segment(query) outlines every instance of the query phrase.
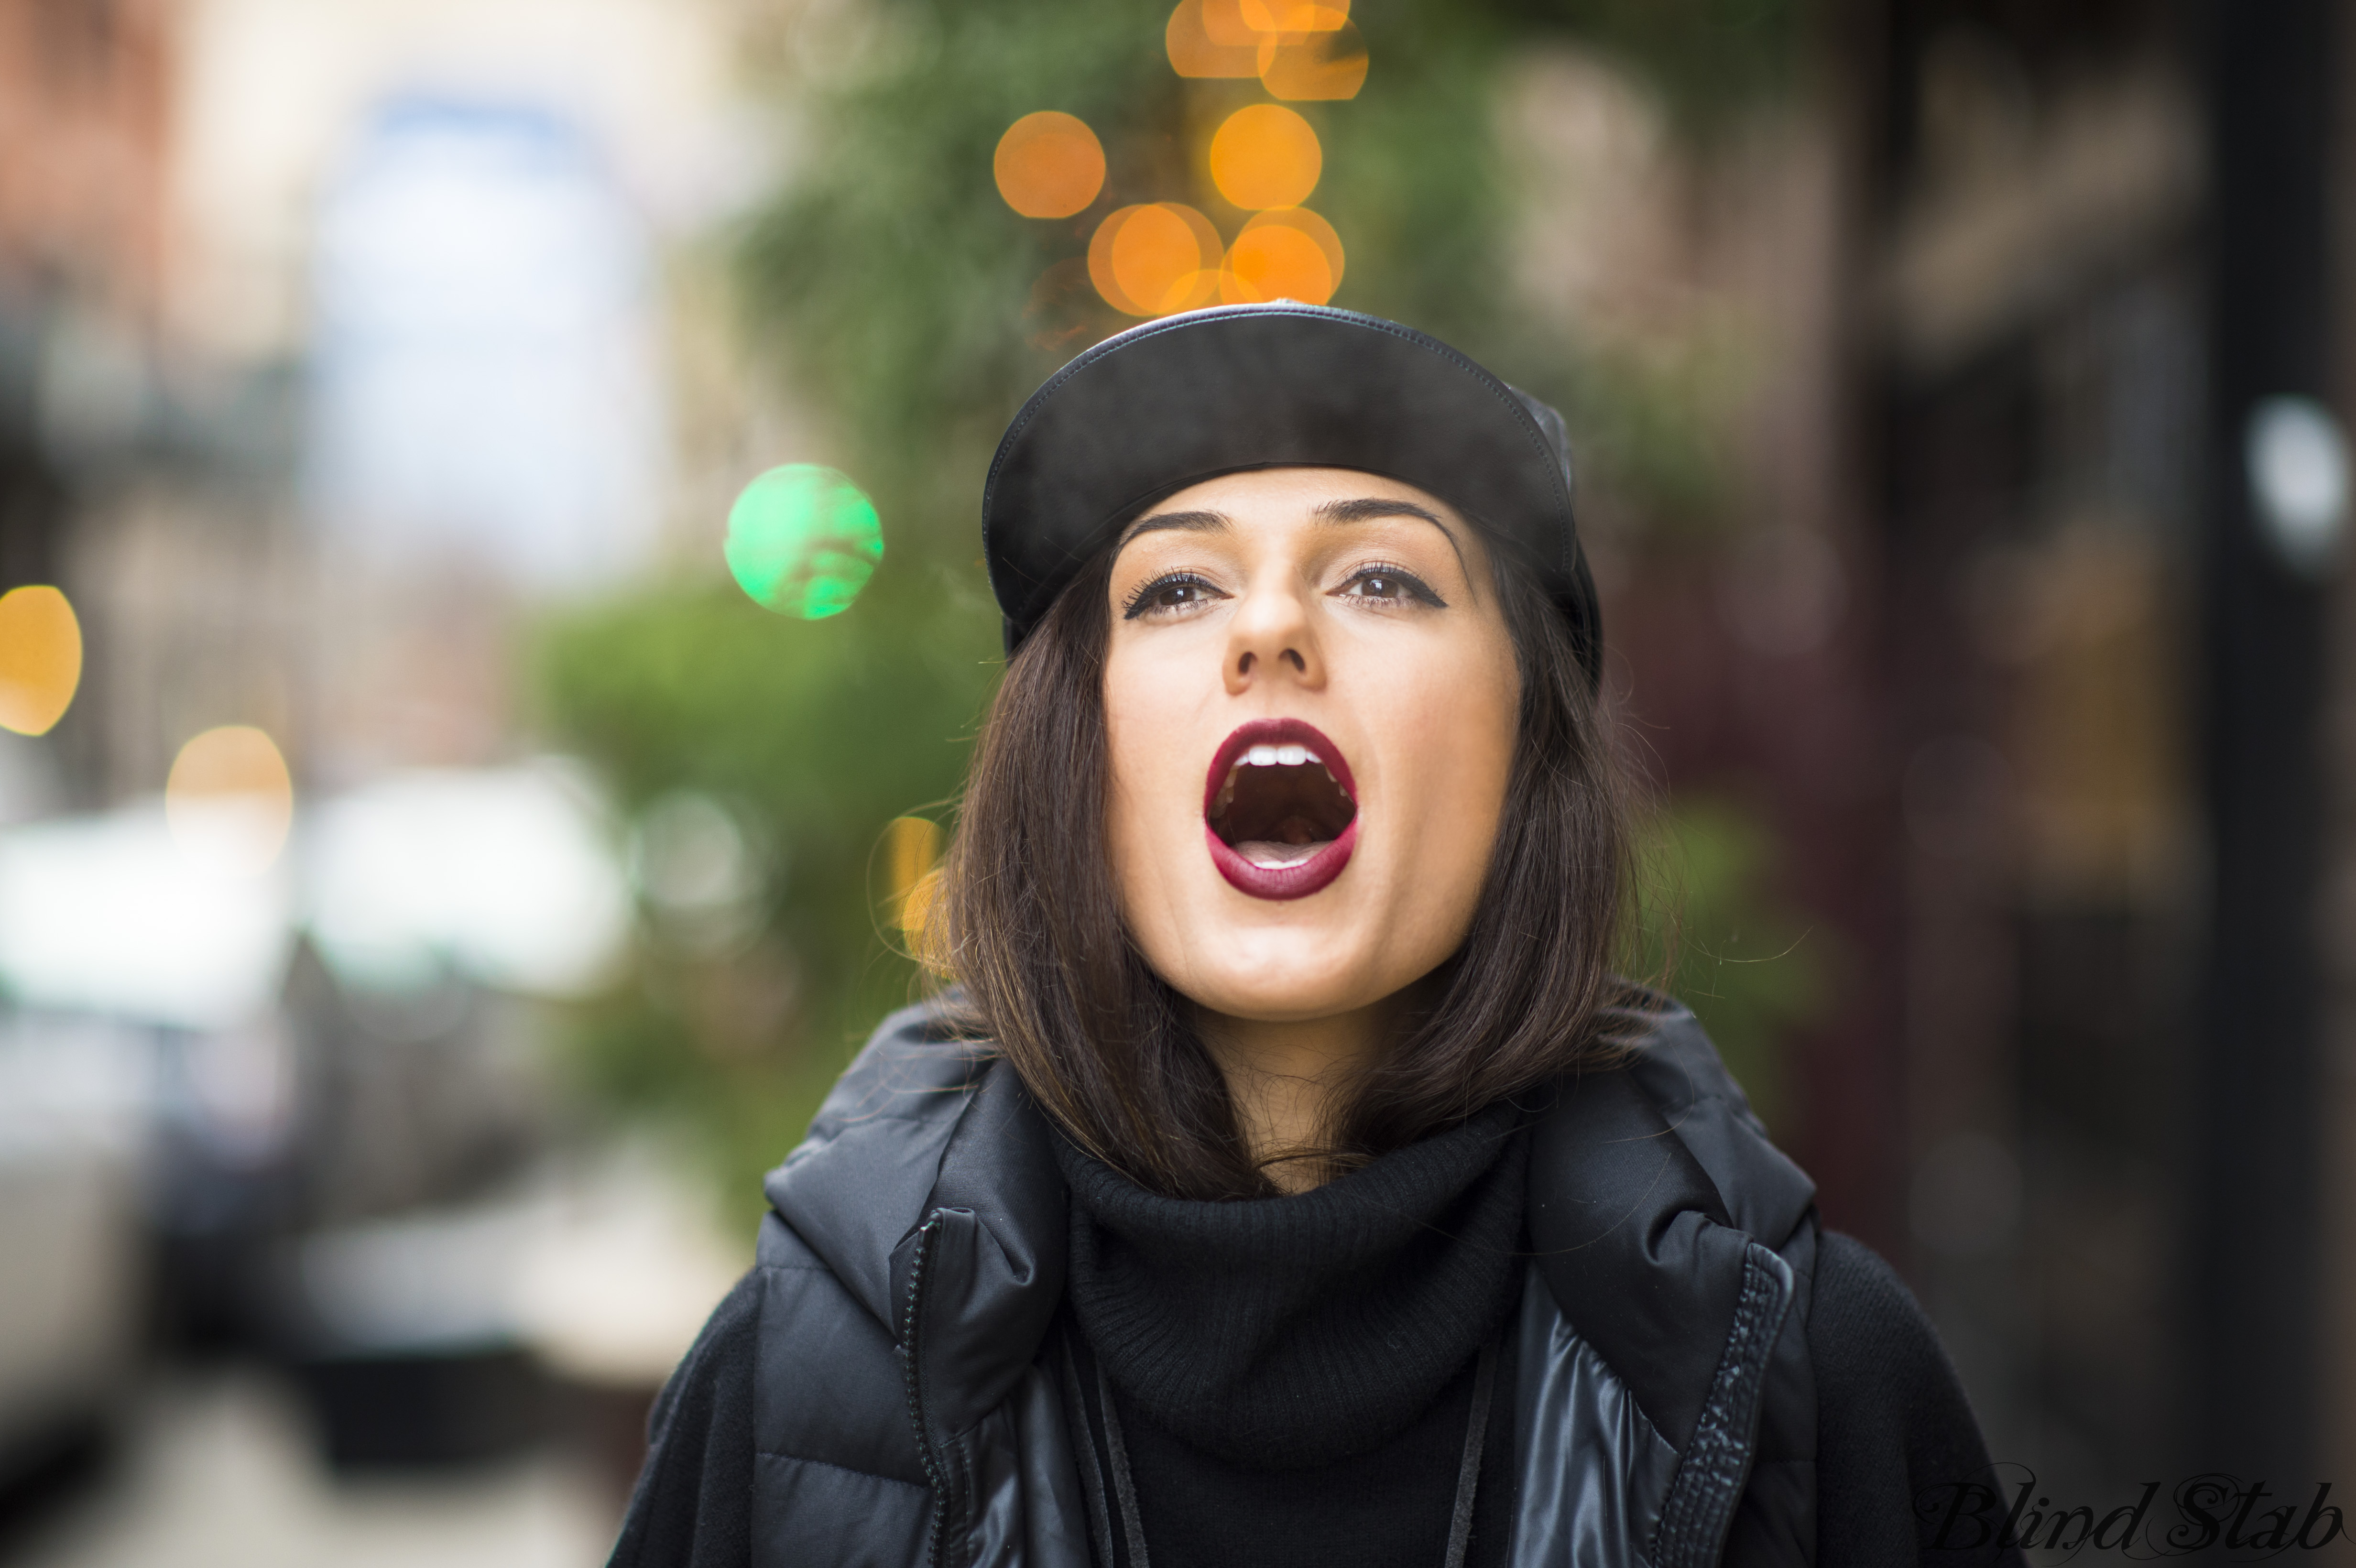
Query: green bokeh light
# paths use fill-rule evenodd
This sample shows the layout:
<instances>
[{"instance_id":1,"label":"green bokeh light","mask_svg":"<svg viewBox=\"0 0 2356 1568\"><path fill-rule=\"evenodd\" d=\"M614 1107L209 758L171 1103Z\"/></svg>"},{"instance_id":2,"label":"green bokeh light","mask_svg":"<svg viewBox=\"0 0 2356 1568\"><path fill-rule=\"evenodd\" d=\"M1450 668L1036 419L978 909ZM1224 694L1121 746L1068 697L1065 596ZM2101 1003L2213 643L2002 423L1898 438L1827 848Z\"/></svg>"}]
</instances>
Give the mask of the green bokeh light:
<instances>
[{"instance_id":1,"label":"green bokeh light","mask_svg":"<svg viewBox=\"0 0 2356 1568\"><path fill-rule=\"evenodd\" d=\"M873 574L884 551L879 519L873 503L842 473L821 464L794 464L772 469L749 483L730 511L724 555L734 580L751 598L774 613L814 621L848 610Z\"/></svg>"}]
</instances>

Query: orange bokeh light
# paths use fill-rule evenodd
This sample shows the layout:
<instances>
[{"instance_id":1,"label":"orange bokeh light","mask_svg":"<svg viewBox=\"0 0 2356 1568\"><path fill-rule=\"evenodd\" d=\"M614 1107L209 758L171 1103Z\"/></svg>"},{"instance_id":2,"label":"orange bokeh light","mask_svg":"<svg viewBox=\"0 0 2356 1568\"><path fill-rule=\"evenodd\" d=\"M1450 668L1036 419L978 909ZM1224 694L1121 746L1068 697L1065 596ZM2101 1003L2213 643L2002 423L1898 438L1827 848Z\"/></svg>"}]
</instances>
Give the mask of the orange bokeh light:
<instances>
[{"instance_id":1,"label":"orange bokeh light","mask_svg":"<svg viewBox=\"0 0 2356 1568\"><path fill-rule=\"evenodd\" d=\"M1250 78L1259 75L1258 37L1239 27L1228 31L1240 33L1244 41L1230 43L1215 42L1208 30L1204 11L1209 0L1183 0L1173 10L1165 32L1165 46L1174 72L1183 78ZM1225 0L1227 11L1233 13L1237 0Z\"/></svg>"},{"instance_id":2,"label":"orange bokeh light","mask_svg":"<svg viewBox=\"0 0 2356 1568\"><path fill-rule=\"evenodd\" d=\"M1069 217L1086 208L1096 197L1105 180L1106 165L1102 145L1091 129L1076 116L1045 110L1018 119L1001 136L994 155L993 168L998 189L1010 207L1025 217L1046 219Z\"/></svg>"},{"instance_id":3,"label":"orange bokeh light","mask_svg":"<svg viewBox=\"0 0 2356 1568\"><path fill-rule=\"evenodd\" d=\"M1258 304L1283 298L1318 305L1329 302L1343 273L1340 242L1323 219L1301 208L1258 215L1248 224L1228 251L1220 281L1220 298L1226 304Z\"/></svg>"},{"instance_id":4,"label":"orange bokeh light","mask_svg":"<svg viewBox=\"0 0 2356 1568\"><path fill-rule=\"evenodd\" d=\"M43 735L59 720L71 704L82 670L83 646L78 618L64 593L51 585L27 585L0 594L0 728L27 735Z\"/></svg>"},{"instance_id":5,"label":"orange bokeh light","mask_svg":"<svg viewBox=\"0 0 2356 1568\"><path fill-rule=\"evenodd\" d=\"M1091 239L1089 273L1102 297L1116 308L1133 315L1157 316L1205 304L1217 293L1221 247L1216 230L1202 214L1181 204L1163 203L1121 208L1107 218Z\"/></svg>"},{"instance_id":6,"label":"orange bokeh light","mask_svg":"<svg viewBox=\"0 0 2356 1568\"><path fill-rule=\"evenodd\" d=\"M1243 25L1259 33L1301 33L1335 30L1348 22L1349 9L1347 0L1235 0Z\"/></svg>"},{"instance_id":7,"label":"orange bokeh light","mask_svg":"<svg viewBox=\"0 0 2356 1568\"><path fill-rule=\"evenodd\" d=\"M1299 206L1314 188L1322 170L1322 149L1315 133L1299 114L1278 104L1255 104L1237 111L1223 123L1213 137L1209 156L1211 177L1222 196L1239 208L1257 209Z\"/></svg>"},{"instance_id":8,"label":"orange bokeh light","mask_svg":"<svg viewBox=\"0 0 2356 1568\"><path fill-rule=\"evenodd\" d=\"M1203 26L1209 42L1222 48L1257 48L1261 34L1243 17L1239 0L1200 0Z\"/></svg>"},{"instance_id":9,"label":"orange bokeh light","mask_svg":"<svg viewBox=\"0 0 2356 1568\"><path fill-rule=\"evenodd\" d=\"M1343 278L1345 254L1338 236L1324 218L1306 208L1291 208L1262 212L1248 219L1228 251L1221 277L1220 296L1225 304L1247 304L1285 298L1313 304L1327 304Z\"/></svg>"},{"instance_id":10,"label":"orange bokeh light","mask_svg":"<svg viewBox=\"0 0 2356 1568\"><path fill-rule=\"evenodd\" d=\"M1256 55L1258 72L1270 95L1290 101L1353 99L1363 86L1368 65L1367 48L1359 29L1340 14L1313 7L1320 18L1333 17L1332 27L1264 34Z\"/></svg>"}]
</instances>

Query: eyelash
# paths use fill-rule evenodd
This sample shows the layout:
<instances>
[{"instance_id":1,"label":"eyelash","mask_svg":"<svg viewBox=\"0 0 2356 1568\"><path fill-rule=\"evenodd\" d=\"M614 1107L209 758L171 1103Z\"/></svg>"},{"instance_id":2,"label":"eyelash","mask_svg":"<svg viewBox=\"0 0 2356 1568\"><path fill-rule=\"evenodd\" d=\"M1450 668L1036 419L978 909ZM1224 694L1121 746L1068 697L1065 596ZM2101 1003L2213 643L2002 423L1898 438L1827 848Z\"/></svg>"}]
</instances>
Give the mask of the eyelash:
<instances>
[{"instance_id":1,"label":"eyelash","mask_svg":"<svg viewBox=\"0 0 2356 1568\"><path fill-rule=\"evenodd\" d=\"M1385 578L1394 580L1400 589L1399 598L1412 600L1438 608L1446 608L1446 602L1420 579L1411 572L1391 564L1376 562L1359 567L1344 584L1344 591L1370 580ZM1382 602L1374 595L1359 594L1355 597Z\"/></svg>"},{"instance_id":2,"label":"eyelash","mask_svg":"<svg viewBox=\"0 0 2356 1568\"><path fill-rule=\"evenodd\" d=\"M1156 606L1150 602L1159 594L1173 588L1192 587L1214 593L1219 592L1209 580L1195 572L1183 571L1167 574L1145 583L1131 593L1123 604L1124 620L1135 619L1158 608L1175 611L1187 609L1189 605Z\"/></svg>"},{"instance_id":3,"label":"eyelash","mask_svg":"<svg viewBox=\"0 0 2356 1568\"><path fill-rule=\"evenodd\" d=\"M1446 602L1416 575L1401 568L1376 561L1356 569L1335 593L1382 603L1387 596L1347 593L1349 589L1369 581L1387 578L1396 581L1401 591L1396 598L1414 601L1438 608L1446 608ZM1132 592L1123 603L1123 620L1132 620L1158 610L1179 612L1204 602L1199 600L1183 604L1158 605L1151 602L1160 594L1174 588L1192 587L1211 594L1221 593L1215 584L1199 573L1183 571L1153 579Z\"/></svg>"}]
</instances>

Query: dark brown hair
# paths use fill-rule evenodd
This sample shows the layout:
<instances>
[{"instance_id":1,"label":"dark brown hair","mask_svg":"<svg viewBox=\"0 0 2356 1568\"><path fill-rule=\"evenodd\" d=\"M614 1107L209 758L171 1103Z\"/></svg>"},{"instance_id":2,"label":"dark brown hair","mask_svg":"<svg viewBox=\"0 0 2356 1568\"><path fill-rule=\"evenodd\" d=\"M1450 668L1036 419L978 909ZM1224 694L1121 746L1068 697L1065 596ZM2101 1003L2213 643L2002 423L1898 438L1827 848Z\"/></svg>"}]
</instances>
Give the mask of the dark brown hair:
<instances>
[{"instance_id":1,"label":"dark brown hair","mask_svg":"<svg viewBox=\"0 0 2356 1568\"><path fill-rule=\"evenodd\" d=\"M1106 841L1107 739L1103 689L1112 546L1071 581L1010 661L980 738L926 943L927 962L961 986L960 1027L1001 1050L1041 1104L1079 1146L1145 1186L1176 1197L1256 1198L1275 1190L1245 1145L1223 1076L1194 1033L1190 1004L1151 969L1124 927ZM1622 777L1570 630L1509 544L1485 534L1520 674L1519 734L1493 858L1466 942L1433 977L1432 1000L1396 1048L1340 1097L1324 1148L1309 1152L1333 1171L1358 1164L1618 1051L1602 1029L1622 997L1612 970L1628 859Z\"/></svg>"}]
</instances>

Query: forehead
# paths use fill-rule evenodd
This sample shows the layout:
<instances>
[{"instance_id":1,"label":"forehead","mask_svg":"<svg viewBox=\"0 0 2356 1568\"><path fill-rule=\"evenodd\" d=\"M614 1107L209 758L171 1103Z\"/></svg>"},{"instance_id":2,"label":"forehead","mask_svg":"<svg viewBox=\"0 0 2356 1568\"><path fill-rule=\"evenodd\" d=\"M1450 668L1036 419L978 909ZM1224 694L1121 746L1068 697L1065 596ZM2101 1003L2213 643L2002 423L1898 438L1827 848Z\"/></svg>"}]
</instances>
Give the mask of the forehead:
<instances>
[{"instance_id":1,"label":"forehead","mask_svg":"<svg viewBox=\"0 0 2356 1568\"><path fill-rule=\"evenodd\" d=\"M1361 499L1391 499L1408 502L1434 513L1453 529L1462 529L1462 518L1447 502L1411 484L1367 472L1343 468L1280 466L1226 474L1186 487L1165 497L1146 509L1146 515L1199 511L1219 513L1239 521L1273 520L1304 516L1331 502Z\"/></svg>"}]
</instances>

